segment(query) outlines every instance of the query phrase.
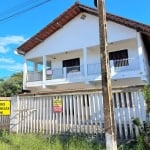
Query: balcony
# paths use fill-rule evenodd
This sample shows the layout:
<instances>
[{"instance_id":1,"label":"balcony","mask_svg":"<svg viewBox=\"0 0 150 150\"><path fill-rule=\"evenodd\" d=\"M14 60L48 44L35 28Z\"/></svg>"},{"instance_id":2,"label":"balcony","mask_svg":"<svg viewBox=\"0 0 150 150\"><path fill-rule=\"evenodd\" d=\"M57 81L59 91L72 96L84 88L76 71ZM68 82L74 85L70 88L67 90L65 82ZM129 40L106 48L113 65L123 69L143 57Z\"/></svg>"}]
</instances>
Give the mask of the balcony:
<instances>
[{"instance_id":1,"label":"balcony","mask_svg":"<svg viewBox=\"0 0 150 150\"><path fill-rule=\"evenodd\" d=\"M94 80L95 79L90 77L100 77L101 75L101 67L100 63L95 63L93 64L89 64L85 65L68 67L60 68L53 68L51 69L47 68L44 73L43 73L42 69L41 71L28 72L27 75L27 82L31 82L42 81L43 79L43 75L45 75L46 80L64 79L68 80L71 79L75 78L77 79L82 77L83 80L87 79L91 80L90 79ZM116 74L118 79L120 74L126 74L129 78L131 74L135 73L140 70L140 66L138 65L137 64L136 59L132 58L127 58L129 59L114 60L110 60L110 67L111 75L112 79Z\"/></svg>"}]
</instances>

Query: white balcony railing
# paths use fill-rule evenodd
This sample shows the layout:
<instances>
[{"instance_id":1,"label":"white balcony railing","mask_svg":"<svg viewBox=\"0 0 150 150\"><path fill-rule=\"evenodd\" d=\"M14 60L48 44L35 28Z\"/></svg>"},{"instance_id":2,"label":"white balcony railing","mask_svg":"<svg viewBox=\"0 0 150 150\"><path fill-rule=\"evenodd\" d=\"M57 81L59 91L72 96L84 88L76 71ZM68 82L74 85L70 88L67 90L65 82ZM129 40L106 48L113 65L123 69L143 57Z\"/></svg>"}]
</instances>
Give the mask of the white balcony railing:
<instances>
[{"instance_id":1,"label":"white balcony railing","mask_svg":"<svg viewBox=\"0 0 150 150\"><path fill-rule=\"evenodd\" d=\"M43 78L42 71L38 72L40 71L36 72L28 72L27 80L30 82L35 81L42 81L42 76Z\"/></svg>"},{"instance_id":2,"label":"white balcony railing","mask_svg":"<svg viewBox=\"0 0 150 150\"><path fill-rule=\"evenodd\" d=\"M88 64L87 67L87 75L101 74L101 67L100 63L95 63L97 64Z\"/></svg>"},{"instance_id":3,"label":"white balcony railing","mask_svg":"<svg viewBox=\"0 0 150 150\"><path fill-rule=\"evenodd\" d=\"M114 66L114 71L117 72L129 71L133 71L134 69L134 71L140 69L138 64L137 63L136 59L132 58L128 58L128 59L113 60L110 61L110 68L113 68Z\"/></svg>"},{"instance_id":4,"label":"white balcony railing","mask_svg":"<svg viewBox=\"0 0 150 150\"><path fill-rule=\"evenodd\" d=\"M46 73L46 80L60 79L65 78L69 78L77 76L75 75L85 76L84 68L87 67L87 76L96 75L100 75L101 73L101 67L100 63L95 63L97 64L87 64L87 66L76 66L60 68L52 69L47 69L45 75ZM110 61L110 65L111 73L114 72L119 72L130 71L134 71L140 69L139 66L135 60L136 59L128 58L130 59L113 60ZM28 80L29 82L36 81L42 81L43 77L43 72L28 72Z\"/></svg>"}]
</instances>

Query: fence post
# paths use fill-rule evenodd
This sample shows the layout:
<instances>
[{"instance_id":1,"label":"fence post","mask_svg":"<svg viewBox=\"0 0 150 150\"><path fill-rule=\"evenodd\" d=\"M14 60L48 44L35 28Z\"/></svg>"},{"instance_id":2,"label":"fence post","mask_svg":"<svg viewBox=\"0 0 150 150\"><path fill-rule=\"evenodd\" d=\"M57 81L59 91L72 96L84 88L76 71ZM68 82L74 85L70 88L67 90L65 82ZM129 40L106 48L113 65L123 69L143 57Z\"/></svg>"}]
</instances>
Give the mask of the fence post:
<instances>
[{"instance_id":1,"label":"fence post","mask_svg":"<svg viewBox=\"0 0 150 150\"><path fill-rule=\"evenodd\" d=\"M15 97L11 97L11 108L10 121L10 132L15 132L16 134L17 130L17 125L18 121L17 114L18 116L17 112L18 113L15 109L17 108L17 96L13 96Z\"/></svg>"},{"instance_id":2,"label":"fence post","mask_svg":"<svg viewBox=\"0 0 150 150\"><path fill-rule=\"evenodd\" d=\"M19 114L20 116L19 112L20 114L19 107L19 96L17 94L17 114L16 112L17 118L17 135L19 132Z\"/></svg>"}]
</instances>

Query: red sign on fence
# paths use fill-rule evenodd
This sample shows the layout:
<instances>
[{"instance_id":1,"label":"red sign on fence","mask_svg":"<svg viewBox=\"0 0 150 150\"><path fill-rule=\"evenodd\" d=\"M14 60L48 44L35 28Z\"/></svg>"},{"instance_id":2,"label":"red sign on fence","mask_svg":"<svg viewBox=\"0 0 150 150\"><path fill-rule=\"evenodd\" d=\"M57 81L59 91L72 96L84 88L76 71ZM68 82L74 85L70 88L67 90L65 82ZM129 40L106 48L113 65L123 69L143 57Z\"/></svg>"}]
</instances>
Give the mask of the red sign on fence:
<instances>
[{"instance_id":1,"label":"red sign on fence","mask_svg":"<svg viewBox=\"0 0 150 150\"><path fill-rule=\"evenodd\" d=\"M62 101L59 97L58 99L53 99L53 112L62 112Z\"/></svg>"}]
</instances>

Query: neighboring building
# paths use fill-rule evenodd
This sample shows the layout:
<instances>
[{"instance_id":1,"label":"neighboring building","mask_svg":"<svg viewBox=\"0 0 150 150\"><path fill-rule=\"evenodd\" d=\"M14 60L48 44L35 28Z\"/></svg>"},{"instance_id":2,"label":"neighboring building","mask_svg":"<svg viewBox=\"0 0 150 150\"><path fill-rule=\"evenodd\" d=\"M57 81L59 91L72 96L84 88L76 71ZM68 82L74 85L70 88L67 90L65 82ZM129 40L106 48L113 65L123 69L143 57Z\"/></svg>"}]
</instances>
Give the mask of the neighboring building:
<instances>
[{"instance_id":1,"label":"neighboring building","mask_svg":"<svg viewBox=\"0 0 150 150\"><path fill-rule=\"evenodd\" d=\"M35 35L15 50L20 54L23 55L25 60L24 65L23 88L32 92L37 92L50 91L48 92L59 91L89 89L97 89L101 88L101 68L100 61L99 38L99 27L97 10L78 3L76 3ZM113 88L118 88L138 86L149 84L150 68L150 26L107 13L107 25L108 43L108 47L112 84Z\"/></svg>"}]
</instances>

